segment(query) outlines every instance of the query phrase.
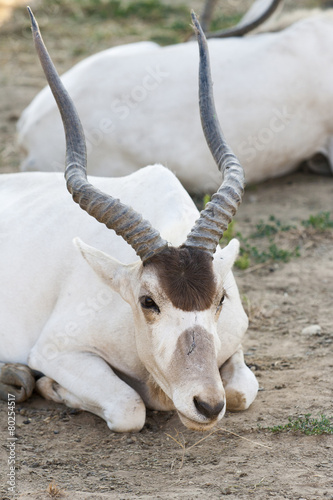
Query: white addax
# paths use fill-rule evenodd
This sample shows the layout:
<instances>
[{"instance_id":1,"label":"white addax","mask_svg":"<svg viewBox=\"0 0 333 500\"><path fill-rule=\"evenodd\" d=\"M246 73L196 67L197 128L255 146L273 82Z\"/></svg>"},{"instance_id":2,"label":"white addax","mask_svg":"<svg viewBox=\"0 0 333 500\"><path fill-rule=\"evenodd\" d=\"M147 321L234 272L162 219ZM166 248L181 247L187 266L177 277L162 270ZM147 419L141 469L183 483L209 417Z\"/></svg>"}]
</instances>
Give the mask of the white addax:
<instances>
[{"instance_id":1,"label":"white addax","mask_svg":"<svg viewBox=\"0 0 333 500\"><path fill-rule=\"evenodd\" d=\"M208 40L213 69L214 90L217 113L224 118L224 132L228 142L244 167L247 183L253 183L292 172L302 162L311 159L310 166L320 173L331 173L333 169L333 117L331 110L333 101L333 17L325 14L299 22L279 33L268 33L241 38L213 39ZM146 43L113 48L87 58L63 75L62 80L68 89L80 114L87 139L88 153L88 169L93 175L110 176L127 175L148 164L160 162L173 171L190 192L215 192L221 179L206 144L202 140L202 132L197 105L197 91L194 82L198 62L195 41L182 44L164 47ZM45 87L23 113L18 124L19 143L26 156L21 166L22 171L33 170L52 171L62 169L65 147L61 121L49 89Z\"/></svg>"},{"instance_id":2,"label":"white addax","mask_svg":"<svg viewBox=\"0 0 333 500\"><path fill-rule=\"evenodd\" d=\"M63 118L67 141L66 181L73 198L87 213L76 205L66 191L60 173L25 173L0 176L1 243L0 358L3 364L0 379L0 395L5 399L9 391L21 401L32 392L34 385L32 370L42 375L37 382L37 389L46 398L95 413L106 421L110 429L120 432L140 430L144 424L146 407L158 410L176 409L184 425L195 430L209 429L221 419L226 409L245 410L257 395L258 384L251 370L245 365L241 345L248 323L231 269L238 252L238 243L234 240L223 250L217 244L240 202L244 183L242 168L226 143L215 116L207 50L203 33L194 15L193 19L201 51L200 76L200 106L206 140L225 179L212 200L200 214L181 184L169 170L159 165L149 166L123 178L86 178L84 135L74 107L46 53L37 25L31 13L35 45ZM78 235L86 242L76 239L74 246L71 240Z\"/></svg>"}]
</instances>

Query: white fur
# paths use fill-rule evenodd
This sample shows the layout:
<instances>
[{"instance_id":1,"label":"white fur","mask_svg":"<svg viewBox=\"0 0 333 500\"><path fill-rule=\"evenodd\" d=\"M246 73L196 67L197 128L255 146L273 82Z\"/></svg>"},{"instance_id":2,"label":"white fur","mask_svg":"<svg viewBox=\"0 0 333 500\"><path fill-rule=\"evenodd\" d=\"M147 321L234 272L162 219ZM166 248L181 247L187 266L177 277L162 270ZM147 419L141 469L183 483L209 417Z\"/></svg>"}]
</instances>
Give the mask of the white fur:
<instances>
[{"instance_id":1,"label":"white fur","mask_svg":"<svg viewBox=\"0 0 333 500\"><path fill-rule=\"evenodd\" d=\"M63 76L63 81L75 103L84 126L88 145L88 172L95 175L113 176L126 175L154 161L161 162L174 172L189 191L214 192L220 183L220 177L203 137L198 110L198 46L195 41L162 48L154 44L137 44L110 49L90 57L77 65ZM243 38L213 39L208 41L212 68L217 115L222 119L225 136L245 169L246 181L250 183L285 174L320 151L327 155L332 169L332 149L329 145L333 134L333 120L331 110L333 102L333 22L330 16L321 15L298 23L281 32L256 35ZM44 89L24 111L18 123L19 143L27 155L21 166L22 170L63 170L65 151L63 129L55 103L48 89Z\"/></svg>"},{"instance_id":2,"label":"white fur","mask_svg":"<svg viewBox=\"0 0 333 500\"><path fill-rule=\"evenodd\" d=\"M214 257L214 273L218 292L212 307L203 311L183 311L174 307L163 290L151 266L143 267L130 246L121 238L81 210L71 199L60 173L37 173L6 174L0 177L1 248L0 271L0 339L0 362L26 364L45 375L37 383L39 392L47 398L92 412L105 419L110 429L121 432L141 430L145 420L145 407L166 410L176 408L185 424L192 429L208 429L223 416L225 409L212 421L199 413L194 404L195 397L214 401L228 401L228 388L238 384L239 391L248 394L248 405L252 402L257 391L257 382L245 364L237 362L235 374L224 374L224 362L233 363L233 355L241 349L240 345L247 327L247 320L231 270L239 246L234 240L223 251L219 248ZM161 235L175 245L182 244L199 214L188 194L170 171L157 165L144 168L125 178L92 178L91 182L97 187L129 204L151 222ZM201 329L206 331L211 354L209 359L201 359L202 366L192 365L188 371L182 369L182 360L171 370L178 340L183 331L190 328L195 332ZM160 314L147 321L139 299L144 294L150 295L160 307ZM165 394L164 400L157 396L150 384L151 375ZM227 294L221 312L218 306L223 287ZM205 352L198 335L195 343ZM228 386L223 388L222 377Z\"/></svg>"}]
</instances>

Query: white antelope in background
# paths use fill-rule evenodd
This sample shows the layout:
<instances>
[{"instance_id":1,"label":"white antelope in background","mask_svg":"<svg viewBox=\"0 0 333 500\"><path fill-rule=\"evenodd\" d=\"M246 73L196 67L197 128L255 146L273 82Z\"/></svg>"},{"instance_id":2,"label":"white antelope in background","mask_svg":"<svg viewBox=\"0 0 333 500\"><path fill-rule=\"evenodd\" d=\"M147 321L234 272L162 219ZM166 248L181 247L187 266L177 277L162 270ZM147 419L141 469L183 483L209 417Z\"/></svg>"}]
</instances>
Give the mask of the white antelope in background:
<instances>
[{"instance_id":1,"label":"white antelope in background","mask_svg":"<svg viewBox=\"0 0 333 500\"><path fill-rule=\"evenodd\" d=\"M242 168L226 143L217 121L213 98L206 41L196 18L192 15L200 47L200 105L203 127L209 147L224 178L223 184L200 215L187 193L172 173L160 165L150 166L124 178L91 178L93 185L87 180L85 142L83 131L75 108L60 80L42 42L37 24L31 14L36 49L62 115L67 140L66 177L68 188L74 199L91 217L75 205L66 191L59 173L31 173L2 175L0 179L1 229L1 331L0 358L3 364L0 381L0 393L6 400L8 391L21 401L31 393L34 383L30 369L44 374L37 382L38 391L48 399L93 412L103 418L114 432L141 430L145 420L145 407L160 410L176 409L183 423L193 430L207 430L221 419L226 409L245 410L256 397L258 385L254 375L244 362L241 344L248 323L231 269L238 252L238 243L234 239L223 250L219 246L219 240L240 203L244 181ZM72 240L78 233L87 243L77 240L75 249Z\"/></svg>"},{"instance_id":2,"label":"white antelope in background","mask_svg":"<svg viewBox=\"0 0 333 500\"><path fill-rule=\"evenodd\" d=\"M311 166L329 173L333 167L333 43L333 17L323 15L300 22L281 32L256 35L243 38L212 39L208 41L214 74L214 90L217 113L225 119L224 134L244 167L247 183L253 183L294 171L302 161L311 159ZM112 176L127 175L152 162L160 162L174 172L189 191L214 192L219 185L219 174L208 149L201 139L201 128L195 83L197 67L197 49L194 41L163 48L149 41L112 48L86 59L65 74L62 79L70 93L81 117L88 145L88 169L95 175ZM19 123L19 142L28 155L22 165L22 170L62 170L65 147L61 122L50 91L46 87L23 113Z\"/></svg>"}]
</instances>

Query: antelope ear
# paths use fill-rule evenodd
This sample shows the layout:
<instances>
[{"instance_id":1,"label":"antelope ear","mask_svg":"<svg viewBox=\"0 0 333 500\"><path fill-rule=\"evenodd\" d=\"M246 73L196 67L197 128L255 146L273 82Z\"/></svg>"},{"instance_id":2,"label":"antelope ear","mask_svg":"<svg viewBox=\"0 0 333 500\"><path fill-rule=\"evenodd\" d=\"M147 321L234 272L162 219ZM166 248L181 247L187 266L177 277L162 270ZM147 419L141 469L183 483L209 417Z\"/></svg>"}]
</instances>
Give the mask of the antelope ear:
<instances>
[{"instance_id":1,"label":"antelope ear","mask_svg":"<svg viewBox=\"0 0 333 500\"><path fill-rule=\"evenodd\" d=\"M215 253L214 258L214 263L218 266L219 270L218 271L223 280L229 272L230 272L239 252L239 241L236 239L232 239L226 247Z\"/></svg>"},{"instance_id":2,"label":"antelope ear","mask_svg":"<svg viewBox=\"0 0 333 500\"><path fill-rule=\"evenodd\" d=\"M74 245L79 249L83 257L99 277L109 286L115 291L119 293L127 301L131 300L126 292L133 275L140 266L142 262L139 260L132 264L126 265L102 251L88 245L78 238L73 239Z\"/></svg>"}]
</instances>

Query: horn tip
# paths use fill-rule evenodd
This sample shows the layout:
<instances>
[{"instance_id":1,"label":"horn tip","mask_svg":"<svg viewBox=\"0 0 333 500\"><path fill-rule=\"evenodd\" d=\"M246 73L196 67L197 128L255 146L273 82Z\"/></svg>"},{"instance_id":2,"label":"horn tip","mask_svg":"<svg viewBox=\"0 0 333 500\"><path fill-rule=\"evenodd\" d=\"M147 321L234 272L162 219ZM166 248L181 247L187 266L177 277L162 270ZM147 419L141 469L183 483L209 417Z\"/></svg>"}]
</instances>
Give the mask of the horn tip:
<instances>
[{"instance_id":1,"label":"horn tip","mask_svg":"<svg viewBox=\"0 0 333 500\"><path fill-rule=\"evenodd\" d=\"M198 18L196 14L192 8L191 12L191 16L193 24L192 26L195 32L197 32L199 29L199 23Z\"/></svg>"},{"instance_id":2,"label":"horn tip","mask_svg":"<svg viewBox=\"0 0 333 500\"><path fill-rule=\"evenodd\" d=\"M39 31L38 25L33 13L30 7L31 6L27 6L27 8L30 18L32 26L32 29L35 31Z\"/></svg>"},{"instance_id":3,"label":"horn tip","mask_svg":"<svg viewBox=\"0 0 333 500\"><path fill-rule=\"evenodd\" d=\"M198 19L198 17L194 11L195 10L191 10L192 26L192 27L199 42L204 42L205 38L205 36L200 23Z\"/></svg>"}]
</instances>

